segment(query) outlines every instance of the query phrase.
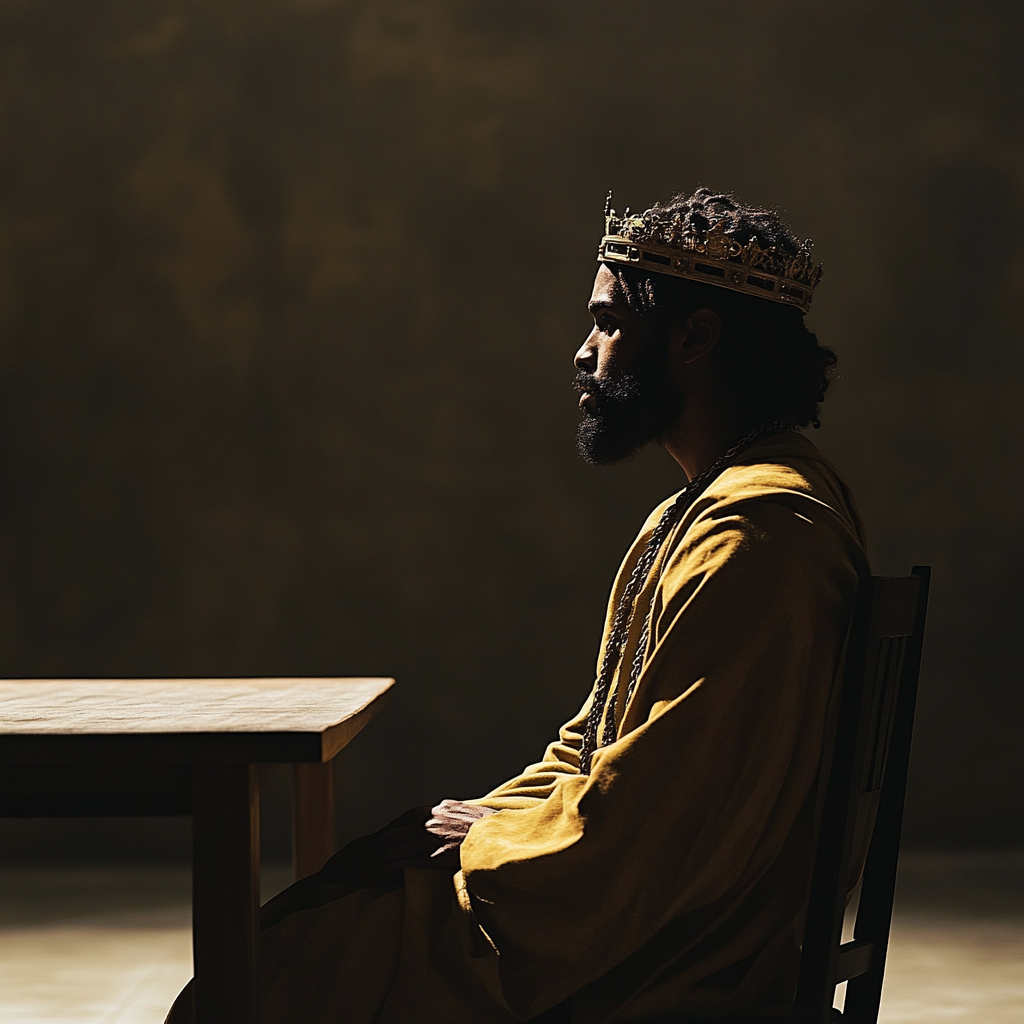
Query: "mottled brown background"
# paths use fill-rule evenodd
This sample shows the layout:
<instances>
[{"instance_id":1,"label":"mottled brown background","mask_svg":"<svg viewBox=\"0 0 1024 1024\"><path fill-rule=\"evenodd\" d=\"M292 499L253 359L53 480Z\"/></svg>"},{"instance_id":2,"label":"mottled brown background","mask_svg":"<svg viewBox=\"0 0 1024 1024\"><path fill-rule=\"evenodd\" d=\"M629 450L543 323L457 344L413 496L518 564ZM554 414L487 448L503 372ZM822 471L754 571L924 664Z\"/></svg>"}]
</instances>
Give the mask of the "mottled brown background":
<instances>
[{"instance_id":1,"label":"mottled brown background","mask_svg":"<svg viewBox=\"0 0 1024 1024\"><path fill-rule=\"evenodd\" d=\"M1022 186L1020 77L1022 6L1019 2L611 2L324 0L5 0L0 11L2 146L2 675L395 674L401 684L391 708L340 758L345 837L417 801L477 794L535 757L589 687L607 587L624 548L649 508L682 481L660 450L625 467L597 471L576 461L570 358L588 326L585 311L605 189L614 185L620 210L705 182L782 209L828 268L810 323L840 354L842 371L816 441L841 464L859 494L879 572L932 562L935 580L907 833L913 844L993 845L1022 839L1020 728ZM36 856L44 840L59 840L62 856L180 856L187 847L182 822L5 823L6 856ZM272 857L285 850L281 773L270 775L267 836Z\"/></svg>"}]
</instances>

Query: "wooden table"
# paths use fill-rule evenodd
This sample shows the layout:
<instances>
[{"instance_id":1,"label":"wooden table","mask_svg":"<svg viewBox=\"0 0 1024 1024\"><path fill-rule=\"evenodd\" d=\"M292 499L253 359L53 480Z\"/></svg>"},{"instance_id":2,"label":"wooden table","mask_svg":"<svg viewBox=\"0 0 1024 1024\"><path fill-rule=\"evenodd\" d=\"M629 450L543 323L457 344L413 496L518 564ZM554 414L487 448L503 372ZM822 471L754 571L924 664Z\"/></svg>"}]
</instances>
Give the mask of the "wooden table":
<instances>
[{"instance_id":1,"label":"wooden table","mask_svg":"<svg viewBox=\"0 0 1024 1024\"><path fill-rule=\"evenodd\" d=\"M380 678L282 678L276 679L0 680L0 816L156 815L191 814L193 837L193 948L197 1024L256 1024L258 1019L259 802L257 764L271 762L294 763L293 829L297 878L318 869L335 848L331 759L375 716L394 680Z\"/></svg>"}]
</instances>

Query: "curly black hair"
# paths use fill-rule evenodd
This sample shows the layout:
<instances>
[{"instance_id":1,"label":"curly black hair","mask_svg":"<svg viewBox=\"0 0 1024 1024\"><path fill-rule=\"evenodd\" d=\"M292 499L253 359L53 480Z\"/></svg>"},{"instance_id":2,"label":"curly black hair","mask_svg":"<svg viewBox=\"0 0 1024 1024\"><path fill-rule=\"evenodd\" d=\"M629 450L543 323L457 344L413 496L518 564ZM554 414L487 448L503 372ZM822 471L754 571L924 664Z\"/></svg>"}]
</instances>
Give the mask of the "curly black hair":
<instances>
[{"instance_id":1,"label":"curly black hair","mask_svg":"<svg viewBox=\"0 0 1024 1024\"><path fill-rule=\"evenodd\" d=\"M604 264L616 275L628 306L661 329L685 322L695 310L705 308L715 311L722 319L722 334L712 354L727 396L743 429L749 429L782 419L797 426L820 425L819 414L837 358L832 350L820 344L815 334L808 330L799 308L716 286L614 264ZM726 234L744 244L755 238L760 246L796 254L804 245L773 211L741 204L730 195L699 187L692 196L678 195L645 211L640 217L643 226L634 223L627 233L635 240L671 245L677 233L693 230L704 232L724 220Z\"/></svg>"}]
</instances>

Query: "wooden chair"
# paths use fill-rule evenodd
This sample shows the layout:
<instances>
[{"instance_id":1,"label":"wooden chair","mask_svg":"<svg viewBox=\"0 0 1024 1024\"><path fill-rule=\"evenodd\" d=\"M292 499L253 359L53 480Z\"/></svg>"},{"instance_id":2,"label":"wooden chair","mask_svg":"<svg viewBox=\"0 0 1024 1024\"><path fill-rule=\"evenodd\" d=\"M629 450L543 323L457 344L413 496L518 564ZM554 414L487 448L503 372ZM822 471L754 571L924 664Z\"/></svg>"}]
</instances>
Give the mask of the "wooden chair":
<instances>
[{"instance_id":1,"label":"wooden chair","mask_svg":"<svg viewBox=\"0 0 1024 1024\"><path fill-rule=\"evenodd\" d=\"M831 748L822 759L829 764L808 907L799 980L793 1015L760 1024L877 1024L891 919L931 567L917 565L907 578L864 577L859 583L846 647L838 709L832 724ZM848 894L860 872L860 856L869 835L853 941L841 943ZM530 1024L568 1024L572 1012L570 999L535 1018ZM848 982L843 1013L833 1008L836 986ZM694 1024L679 1018L677 1024Z\"/></svg>"},{"instance_id":2,"label":"wooden chair","mask_svg":"<svg viewBox=\"0 0 1024 1024\"><path fill-rule=\"evenodd\" d=\"M839 710L810 893L799 981L792 1024L821 1024L839 1020L853 1024L877 1024L891 920L931 567L916 566L907 578L864 577L859 584L848 640ZM860 868L855 858L867 835L871 835L865 859L853 941L841 943L848 891ZM843 1013L833 1009L836 986L848 982Z\"/></svg>"}]
</instances>

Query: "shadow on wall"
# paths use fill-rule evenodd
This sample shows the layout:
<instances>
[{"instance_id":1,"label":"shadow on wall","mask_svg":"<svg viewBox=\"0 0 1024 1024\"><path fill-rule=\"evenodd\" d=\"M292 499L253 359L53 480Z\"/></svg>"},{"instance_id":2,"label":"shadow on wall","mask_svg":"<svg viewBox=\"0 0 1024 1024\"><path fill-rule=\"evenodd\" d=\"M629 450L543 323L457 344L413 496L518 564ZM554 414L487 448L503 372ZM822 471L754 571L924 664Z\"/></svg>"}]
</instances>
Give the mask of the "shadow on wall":
<instances>
[{"instance_id":1,"label":"shadow on wall","mask_svg":"<svg viewBox=\"0 0 1024 1024\"><path fill-rule=\"evenodd\" d=\"M36 0L3 11L4 257L0 271L4 493L0 652L5 676L325 674L395 674L401 685L392 709L341 756L342 837L375 827L409 804L480 793L533 759L587 694L611 575L648 509L683 482L660 451L604 472L575 460L571 357L582 336L605 189L632 207L705 182L782 209L827 266L809 323L841 356L843 369L816 438L859 492L877 572L933 563L935 584L908 817L910 843L1000 844L1022 839L1016 724L1020 720L1021 432L1021 122L1015 58L1022 22L1018 3L904 4L640 5L522 0L233 5L164 0L135 5ZM69 855L125 850L121 825L55 824ZM135 852L166 853L174 823L162 823ZM274 843L286 848L282 790L271 799ZM7 824L4 834L34 850L30 826Z\"/></svg>"}]
</instances>

